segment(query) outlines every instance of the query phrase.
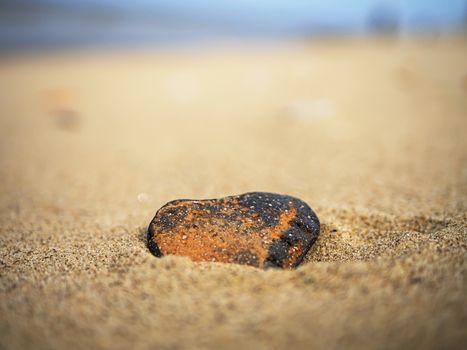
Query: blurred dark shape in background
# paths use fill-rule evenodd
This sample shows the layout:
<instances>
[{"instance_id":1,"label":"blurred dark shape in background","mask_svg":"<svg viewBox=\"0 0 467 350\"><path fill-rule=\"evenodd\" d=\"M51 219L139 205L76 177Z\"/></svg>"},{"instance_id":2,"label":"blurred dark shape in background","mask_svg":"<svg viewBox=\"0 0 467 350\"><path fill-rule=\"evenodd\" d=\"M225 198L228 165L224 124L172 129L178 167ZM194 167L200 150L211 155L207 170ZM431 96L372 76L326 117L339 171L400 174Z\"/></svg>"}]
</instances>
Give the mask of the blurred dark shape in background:
<instances>
[{"instance_id":1,"label":"blurred dark shape in background","mask_svg":"<svg viewBox=\"0 0 467 350\"><path fill-rule=\"evenodd\" d=\"M44 106L48 113L54 117L56 126L60 129L68 131L74 131L78 130L81 122L80 115L77 110L77 106L79 105L76 92L72 89L64 87L60 87L46 90L43 97Z\"/></svg>"},{"instance_id":2,"label":"blurred dark shape in background","mask_svg":"<svg viewBox=\"0 0 467 350\"><path fill-rule=\"evenodd\" d=\"M375 5L370 9L368 17L368 27L370 32L378 34L391 35L397 35L400 30L400 21L399 16L400 16L396 7L390 3L382 2Z\"/></svg>"}]
</instances>

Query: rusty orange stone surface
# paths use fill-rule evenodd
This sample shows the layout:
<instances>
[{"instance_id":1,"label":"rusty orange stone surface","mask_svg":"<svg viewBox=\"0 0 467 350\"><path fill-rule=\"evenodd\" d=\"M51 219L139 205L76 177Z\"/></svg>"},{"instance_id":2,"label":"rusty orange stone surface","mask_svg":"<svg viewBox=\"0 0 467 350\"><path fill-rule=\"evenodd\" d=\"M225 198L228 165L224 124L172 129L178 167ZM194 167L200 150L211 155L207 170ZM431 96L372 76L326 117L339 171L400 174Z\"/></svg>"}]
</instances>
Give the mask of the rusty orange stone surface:
<instances>
[{"instance_id":1,"label":"rusty orange stone surface","mask_svg":"<svg viewBox=\"0 0 467 350\"><path fill-rule=\"evenodd\" d=\"M176 255L189 257L194 261L212 261L242 264L263 268L276 267L287 269L298 266L319 235L320 227L319 219L309 206L301 200L290 196L260 192L254 192L235 196L206 200L176 200L168 203L158 210L148 229L148 247L155 256Z\"/></svg>"}]
</instances>

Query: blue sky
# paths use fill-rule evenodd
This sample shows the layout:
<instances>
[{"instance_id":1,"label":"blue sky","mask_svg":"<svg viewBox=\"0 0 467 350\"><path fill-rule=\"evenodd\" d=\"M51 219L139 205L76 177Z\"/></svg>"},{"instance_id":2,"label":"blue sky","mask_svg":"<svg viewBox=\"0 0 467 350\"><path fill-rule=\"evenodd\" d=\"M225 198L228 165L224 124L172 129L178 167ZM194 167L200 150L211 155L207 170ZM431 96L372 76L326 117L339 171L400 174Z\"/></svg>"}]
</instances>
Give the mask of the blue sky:
<instances>
[{"instance_id":1,"label":"blue sky","mask_svg":"<svg viewBox=\"0 0 467 350\"><path fill-rule=\"evenodd\" d=\"M414 18L421 17L429 18L441 25L446 25L460 21L465 15L467 0L388 0L384 1L372 0L354 0L350 1L334 0L229 0L197 0L193 1L171 0L122 0L118 1L104 0L98 1L82 0L67 2L71 6L110 6L124 10L137 12L142 11L155 11L160 10L200 18L219 18L243 21L269 21L278 23L289 22L303 23L311 21L330 21L346 23L357 25L366 19L369 9L376 5L383 3L396 9L405 23L410 23ZM48 0L49 3L59 3L59 1Z\"/></svg>"},{"instance_id":2,"label":"blue sky","mask_svg":"<svg viewBox=\"0 0 467 350\"><path fill-rule=\"evenodd\" d=\"M157 44L205 40L213 38L233 37L242 38L264 36L268 38L317 35L326 32L346 34L367 32L369 13L383 3L388 12L396 15L401 31L425 30L439 32L455 30L467 25L467 0L351 0L328 0L324 1L308 0L195 0L188 1L176 0L67 0L0 0L0 48L56 46L86 44L127 43L148 43Z\"/></svg>"}]
</instances>

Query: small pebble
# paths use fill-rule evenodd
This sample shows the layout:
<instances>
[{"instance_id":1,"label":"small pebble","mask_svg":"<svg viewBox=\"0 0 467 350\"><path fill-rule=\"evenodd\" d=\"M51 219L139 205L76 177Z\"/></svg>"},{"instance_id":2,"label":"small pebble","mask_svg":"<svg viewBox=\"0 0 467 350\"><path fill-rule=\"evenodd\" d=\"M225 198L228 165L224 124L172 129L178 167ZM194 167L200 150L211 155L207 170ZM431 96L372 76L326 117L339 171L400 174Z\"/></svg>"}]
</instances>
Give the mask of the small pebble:
<instances>
[{"instance_id":1,"label":"small pebble","mask_svg":"<svg viewBox=\"0 0 467 350\"><path fill-rule=\"evenodd\" d=\"M168 203L158 210L148 229L148 247L155 256L176 255L189 257L194 261L211 261L249 265L261 268L274 267L288 269L298 266L319 235L320 227L319 218L305 202L291 196L259 192L253 192L236 196L207 200L176 200Z\"/></svg>"}]
</instances>

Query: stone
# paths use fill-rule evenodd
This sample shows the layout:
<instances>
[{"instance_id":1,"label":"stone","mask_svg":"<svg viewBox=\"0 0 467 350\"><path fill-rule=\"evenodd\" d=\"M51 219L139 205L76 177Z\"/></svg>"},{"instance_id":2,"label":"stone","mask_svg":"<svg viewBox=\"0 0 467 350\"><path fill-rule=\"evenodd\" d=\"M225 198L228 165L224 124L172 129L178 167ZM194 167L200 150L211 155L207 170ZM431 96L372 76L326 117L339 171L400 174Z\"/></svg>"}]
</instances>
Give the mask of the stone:
<instances>
[{"instance_id":1,"label":"stone","mask_svg":"<svg viewBox=\"0 0 467 350\"><path fill-rule=\"evenodd\" d=\"M148 227L148 248L155 256L174 255L190 257L193 261L211 261L249 265L261 268L274 267L288 269L298 266L318 237L320 229L319 219L310 207L302 200L286 195L261 192L253 192L240 195L208 200L174 200L160 208Z\"/></svg>"}]
</instances>

